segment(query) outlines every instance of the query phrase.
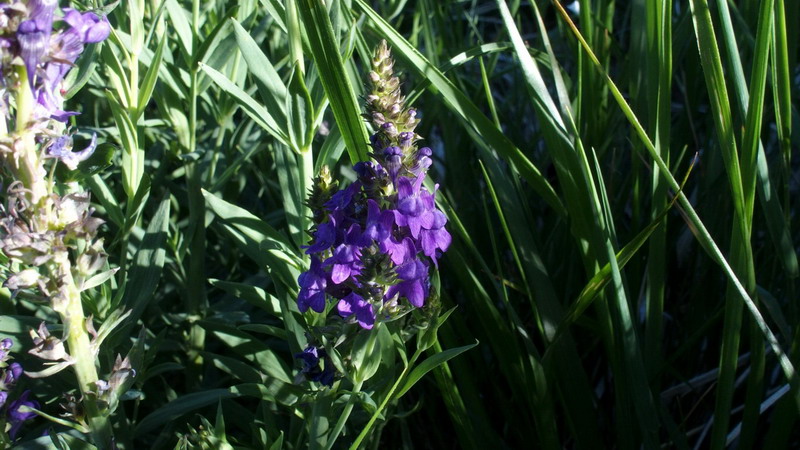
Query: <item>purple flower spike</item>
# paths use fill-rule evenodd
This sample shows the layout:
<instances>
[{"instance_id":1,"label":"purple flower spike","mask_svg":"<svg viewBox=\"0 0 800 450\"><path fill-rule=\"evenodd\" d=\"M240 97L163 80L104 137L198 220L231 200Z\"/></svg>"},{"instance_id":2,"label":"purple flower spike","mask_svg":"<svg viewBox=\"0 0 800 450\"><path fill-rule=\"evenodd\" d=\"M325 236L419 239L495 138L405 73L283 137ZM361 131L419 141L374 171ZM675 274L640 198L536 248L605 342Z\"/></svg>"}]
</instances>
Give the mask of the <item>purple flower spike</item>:
<instances>
[{"instance_id":1,"label":"purple flower spike","mask_svg":"<svg viewBox=\"0 0 800 450\"><path fill-rule=\"evenodd\" d=\"M312 256L310 269L299 276L298 283L301 289L298 298L298 307L301 312L305 312L310 308L317 312L323 312L325 307L325 289L327 285L327 278L325 273L318 258Z\"/></svg>"},{"instance_id":2,"label":"purple flower spike","mask_svg":"<svg viewBox=\"0 0 800 450\"><path fill-rule=\"evenodd\" d=\"M421 261L417 259L413 259L397 267L396 270L398 278L403 281L388 288L384 300L390 300L396 295L407 298L412 305L419 308L423 306L424 301L428 294L428 267Z\"/></svg>"},{"instance_id":3,"label":"purple flower spike","mask_svg":"<svg viewBox=\"0 0 800 450\"><path fill-rule=\"evenodd\" d=\"M345 318L349 317L354 314L359 324L362 328L369 329L373 328L375 320L375 314L372 304L366 301L359 295L355 293L352 293L339 301L337 308L340 315Z\"/></svg>"},{"instance_id":4,"label":"purple flower spike","mask_svg":"<svg viewBox=\"0 0 800 450\"><path fill-rule=\"evenodd\" d=\"M8 393L4 391L0 391L0 408L2 408L5 404L8 398Z\"/></svg>"},{"instance_id":5,"label":"purple flower spike","mask_svg":"<svg viewBox=\"0 0 800 450\"><path fill-rule=\"evenodd\" d=\"M32 419L36 416L36 412L28 411L24 412L19 410L24 406L32 408L39 409L39 404L35 401L28 401L27 399L31 391L25 391L20 397L9 405L8 412L8 422L11 426L9 432L9 436L14 439L25 421Z\"/></svg>"}]
</instances>

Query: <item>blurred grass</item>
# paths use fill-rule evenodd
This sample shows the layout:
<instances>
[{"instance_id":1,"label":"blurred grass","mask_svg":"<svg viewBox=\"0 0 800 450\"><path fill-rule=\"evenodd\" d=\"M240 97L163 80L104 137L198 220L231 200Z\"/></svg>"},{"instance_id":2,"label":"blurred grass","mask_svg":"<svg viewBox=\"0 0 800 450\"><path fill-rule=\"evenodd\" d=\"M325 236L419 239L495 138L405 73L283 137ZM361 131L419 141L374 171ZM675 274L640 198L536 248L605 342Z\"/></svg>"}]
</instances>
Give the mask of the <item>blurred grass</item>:
<instances>
[{"instance_id":1,"label":"blurred grass","mask_svg":"<svg viewBox=\"0 0 800 450\"><path fill-rule=\"evenodd\" d=\"M345 166L366 156L368 131L359 115L369 49L381 39L388 40L422 121L417 131L435 152L432 173L455 242L440 264L443 307L459 306L440 332L439 350L481 343L420 380L367 438L371 448L725 448L784 448L797 443L800 312L797 303L797 161L791 154L796 145L798 46L792 32L800 16L798 2L779 0L712 2L578 0L566 12L553 2L390 0L209 1L141 0L120 4L111 15L115 36L98 53L103 78L91 77L82 119L120 147L119 170L101 174L90 182L107 224L115 264L134 268L145 255L134 252L168 213L167 238L157 256L164 272L140 322L153 342L137 386L147 399L124 403L121 422L140 432L121 444L172 448L187 429L220 412L228 440L246 448L297 448L309 445L309 433L326 424L303 422L310 408L297 403L292 356L304 346L303 324L315 318L298 313L295 303L308 219L300 202L316 169L328 163L337 177L352 176ZM348 446L371 415L366 399L354 409L350 431L336 442ZM316 407L339 411L342 405L321 402Z\"/></svg>"}]
</instances>

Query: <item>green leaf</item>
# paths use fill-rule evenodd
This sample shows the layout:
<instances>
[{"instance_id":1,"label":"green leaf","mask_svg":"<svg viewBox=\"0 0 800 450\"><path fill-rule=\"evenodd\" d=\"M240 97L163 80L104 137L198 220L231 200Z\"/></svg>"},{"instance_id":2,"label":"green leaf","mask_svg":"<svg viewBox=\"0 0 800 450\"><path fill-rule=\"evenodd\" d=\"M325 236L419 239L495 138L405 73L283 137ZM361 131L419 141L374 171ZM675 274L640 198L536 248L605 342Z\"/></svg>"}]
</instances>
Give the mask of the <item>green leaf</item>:
<instances>
[{"instance_id":1,"label":"green leaf","mask_svg":"<svg viewBox=\"0 0 800 450\"><path fill-rule=\"evenodd\" d=\"M285 145L290 146L289 138L266 108L258 103L249 95L220 72L203 63L198 63L201 70L206 73L213 82L234 99L253 120L277 140Z\"/></svg>"},{"instance_id":2,"label":"green leaf","mask_svg":"<svg viewBox=\"0 0 800 450\"><path fill-rule=\"evenodd\" d=\"M138 101L136 108L136 113L132 116L135 123L143 113L152 96L154 88L160 72L164 50L167 40L166 36L162 38L144 76L139 92Z\"/></svg>"},{"instance_id":3,"label":"green leaf","mask_svg":"<svg viewBox=\"0 0 800 450\"><path fill-rule=\"evenodd\" d=\"M149 304L153 299L155 290L159 283L166 256L165 244L168 236L169 228L170 200L167 198L162 200L157 211L151 219L147 229L134 258L133 264L128 268L128 275L122 300L125 309L130 309L132 312L125 324L113 332L115 339L120 339L127 335L130 329L140 318Z\"/></svg>"},{"instance_id":4,"label":"green leaf","mask_svg":"<svg viewBox=\"0 0 800 450\"><path fill-rule=\"evenodd\" d=\"M296 279L299 274L299 270L304 267L304 263L298 258L285 238L268 224L245 210L227 202L203 190L203 194L210 209L221 219L223 230L232 237L241 250L257 263L270 269L271 273L287 286L296 287Z\"/></svg>"},{"instance_id":5,"label":"green leaf","mask_svg":"<svg viewBox=\"0 0 800 450\"><path fill-rule=\"evenodd\" d=\"M135 436L142 436L164 425L174 421L187 414L207 406L217 403L221 400L226 399L235 398L240 395L227 389L212 389L204 391L187 394L172 401L154 411L142 419L138 424L132 434Z\"/></svg>"},{"instance_id":6,"label":"green leaf","mask_svg":"<svg viewBox=\"0 0 800 450\"><path fill-rule=\"evenodd\" d=\"M477 340L475 343L460 347L446 350L429 357L416 366L407 376L402 386L399 388L394 397L399 398L409 390L426 374L435 368L478 345Z\"/></svg>"},{"instance_id":7,"label":"green leaf","mask_svg":"<svg viewBox=\"0 0 800 450\"><path fill-rule=\"evenodd\" d=\"M208 280L214 286L224 290L229 294L247 301L249 303L275 316L280 318L282 314L279 300L260 287L242 283L236 283L213 279Z\"/></svg>"},{"instance_id":8,"label":"green leaf","mask_svg":"<svg viewBox=\"0 0 800 450\"><path fill-rule=\"evenodd\" d=\"M327 10L321 0L298 0L297 4L307 35L311 49L311 54L315 61L318 72L349 154L351 163L367 160L368 136L364 122L361 117L361 110L340 54L338 45Z\"/></svg>"}]
</instances>

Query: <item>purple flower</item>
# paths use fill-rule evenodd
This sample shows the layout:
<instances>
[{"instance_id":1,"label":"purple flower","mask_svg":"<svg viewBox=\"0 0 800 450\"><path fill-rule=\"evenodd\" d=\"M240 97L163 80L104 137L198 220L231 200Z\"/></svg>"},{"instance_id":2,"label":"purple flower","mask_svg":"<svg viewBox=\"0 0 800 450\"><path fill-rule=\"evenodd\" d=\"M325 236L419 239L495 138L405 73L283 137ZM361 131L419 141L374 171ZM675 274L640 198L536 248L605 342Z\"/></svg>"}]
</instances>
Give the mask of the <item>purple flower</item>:
<instances>
[{"instance_id":1,"label":"purple flower","mask_svg":"<svg viewBox=\"0 0 800 450\"><path fill-rule=\"evenodd\" d=\"M332 265L331 275L331 279L334 284L339 284L351 277L360 273L360 252L358 247L354 245L341 244L334 249L332 256L325 261L325 266Z\"/></svg>"},{"instance_id":2,"label":"purple flower","mask_svg":"<svg viewBox=\"0 0 800 450\"><path fill-rule=\"evenodd\" d=\"M395 181L403 166L402 162L403 152L400 147L394 146L390 146L383 150L384 165L392 180Z\"/></svg>"},{"instance_id":3,"label":"purple flower","mask_svg":"<svg viewBox=\"0 0 800 450\"><path fill-rule=\"evenodd\" d=\"M33 88L36 69L44 56L49 44L50 30L41 29L35 20L27 20L20 24L17 31L16 36L20 49L20 55L26 67L29 83Z\"/></svg>"},{"instance_id":4,"label":"purple flower","mask_svg":"<svg viewBox=\"0 0 800 450\"><path fill-rule=\"evenodd\" d=\"M58 0L31 0L28 2L29 18L34 21L39 28L43 30L51 30L52 26L54 12L57 6Z\"/></svg>"},{"instance_id":5,"label":"purple flower","mask_svg":"<svg viewBox=\"0 0 800 450\"><path fill-rule=\"evenodd\" d=\"M303 364L302 373L308 373L310 372L319 365L320 355L319 357L320 350L316 347L310 345L304 349L303 352L295 354L294 357L300 360Z\"/></svg>"},{"instance_id":6,"label":"purple flower","mask_svg":"<svg viewBox=\"0 0 800 450\"><path fill-rule=\"evenodd\" d=\"M338 302L337 309L340 315L345 318L349 317L354 314L359 324L362 328L369 329L373 328L375 320L375 315L372 304L366 301L359 295L353 292Z\"/></svg>"},{"instance_id":7,"label":"purple flower","mask_svg":"<svg viewBox=\"0 0 800 450\"><path fill-rule=\"evenodd\" d=\"M411 172L418 176L424 172L426 172L432 164L431 155L432 157L432 150L428 147L423 147L418 150L416 156L416 162L413 168L411 168Z\"/></svg>"},{"instance_id":8,"label":"purple flower","mask_svg":"<svg viewBox=\"0 0 800 450\"><path fill-rule=\"evenodd\" d=\"M92 12L82 13L70 8L64 8L64 19L80 37L83 43L97 43L103 41L109 36L111 29L107 18L103 17L101 18Z\"/></svg>"},{"instance_id":9,"label":"purple flower","mask_svg":"<svg viewBox=\"0 0 800 450\"><path fill-rule=\"evenodd\" d=\"M25 391L20 397L9 405L8 412L8 422L11 426L9 432L9 436L13 439L15 439L18 432L24 422L36 416L36 413L32 411L21 411L22 406L39 409L39 403L33 400L29 401L27 399L31 391Z\"/></svg>"},{"instance_id":10,"label":"purple flower","mask_svg":"<svg viewBox=\"0 0 800 450\"><path fill-rule=\"evenodd\" d=\"M344 210L350 205L354 195L358 192L361 186L357 181L346 188L335 193L328 202L323 205L330 210L334 211L339 210Z\"/></svg>"},{"instance_id":11,"label":"purple flower","mask_svg":"<svg viewBox=\"0 0 800 450\"><path fill-rule=\"evenodd\" d=\"M440 210L433 210L434 220L430 229L422 229L420 232L420 241L422 248L424 254L432 259L438 269L436 250L440 250L443 252L447 250L452 240L450 233L444 227L447 222L446 216Z\"/></svg>"},{"instance_id":12,"label":"purple flower","mask_svg":"<svg viewBox=\"0 0 800 450\"><path fill-rule=\"evenodd\" d=\"M333 364L327 355L324 349L320 349L312 345L308 345L303 352L295 354L295 358L300 360L303 363L302 372L310 381L315 381L327 386L331 386L333 382L335 374L335 370ZM324 361L324 368L320 367L320 361Z\"/></svg>"},{"instance_id":13,"label":"purple flower","mask_svg":"<svg viewBox=\"0 0 800 450\"><path fill-rule=\"evenodd\" d=\"M51 157L58 159L67 166L70 170L76 170L79 163L90 157L96 149L97 141L96 133L93 133L89 145L84 149L78 152L72 152L72 137L68 135L58 137L50 146L47 150L47 154Z\"/></svg>"},{"instance_id":14,"label":"purple flower","mask_svg":"<svg viewBox=\"0 0 800 450\"><path fill-rule=\"evenodd\" d=\"M0 363L6 360L8 356L9 351L13 346L13 341L9 338L5 338L0 341Z\"/></svg>"},{"instance_id":15,"label":"purple flower","mask_svg":"<svg viewBox=\"0 0 800 450\"><path fill-rule=\"evenodd\" d=\"M362 242L366 241L365 246L370 244L370 241L375 241L380 243L386 240L390 237L394 220L394 215L391 211L387 210L382 211L378 203L371 199L367 199L367 207L368 213Z\"/></svg>"},{"instance_id":16,"label":"purple flower","mask_svg":"<svg viewBox=\"0 0 800 450\"><path fill-rule=\"evenodd\" d=\"M318 258L312 256L310 269L299 276L298 281L300 287L300 291L298 297L298 307L301 312L305 312L310 308L319 313L324 311L325 305L325 289L327 285L327 277Z\"/></svg>"},{"instance_id":17,"label":"purple flower","mask_svg":"<svg viewBox=\"0 0 800 450\"><path fill-rule=\"evenodd\" d=\"M396 295L407 298L412 305L416 307L422 307L425 299L428 295L428 266L418 259L412 259L397 267L396 270L400 282L388 288L384 300L390 300Z\"/></svg>"},{"instance_id":18,"label":"purple flower","mask_svg":"<svg viewBox=\"0 0 800 450\"><path fill-rule=\"evenodd\" d=\"M15 385L17 380L21 377L24 372L22 366L18 363L15 362L11 364L6 369L5 374L2 380L2 388L6 390L10 390Z\"/></svg>"},{"instance_id":19,"label":"purple flower","mask_svg":"<svg viewBox=\"0 0 800 450\"><path fill-rule=\"evenodd\" d=\"M424 176L418 176L412 186L410 179L404 177L399 179L397 183L397 208L395 214L395 220L398 226L408 226L413 237L417 240L421 229L430 229L433 225L435 204L433 200L433 196L425 189L420 190Z\"/></svg>"},{"instance_id":20,"label":"purple flower","mask_svg":"<svg viewBox=\"0 0 800 450\"><path fill-rule=\"evenodd\" d=\"M382 253L388 254L395 265L400 265L412 258L416 255L417 251L412 239L410 237L398 238L394 236L389 236L389 238L380 242L380 249Z\"/></svg>"},{"instance_id":21,"label":"purple flower","mask_svg":"<svg viewBox=\"0 0 800 450\"><path fill-rule=\"evenodd\" d=\"M328 249L334 244L336 237L336 228L335 223L333 221L320 224L315 232L313 245L308 247L305 253L308 254L317 253Z\"/></svg>"}]
</instances>

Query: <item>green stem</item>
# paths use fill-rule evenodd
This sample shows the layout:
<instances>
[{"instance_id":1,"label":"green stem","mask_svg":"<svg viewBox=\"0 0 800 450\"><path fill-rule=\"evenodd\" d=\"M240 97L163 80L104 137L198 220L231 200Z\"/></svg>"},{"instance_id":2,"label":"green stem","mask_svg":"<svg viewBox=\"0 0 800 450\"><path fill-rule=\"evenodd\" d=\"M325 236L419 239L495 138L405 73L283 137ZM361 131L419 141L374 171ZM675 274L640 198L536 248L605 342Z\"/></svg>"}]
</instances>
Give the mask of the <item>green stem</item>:
<instances>
[{"instance_id":1,"label":"green stem","mask_svg":"<svg viewBox=\"0 0 800 450\"><path fill-rule=\"evenodd\" d=\"M29 191L29 199L31 206L36 206L42 198L47 196L47 189L44 175L36 149L33 132L28 129L32 119L34 104L33 95L28 82L27 72L24 65L18 65L16 70L19 84L15 97L16 105L16 114L15 121L18 143L20 150L10 158L6 158L6 163L15 175L16 179L22 182Z\"/></svg>"},{"instance_id":2,"label":"green stem","mask_svg":"<svg viewBox=\"0 0 800 450\"><path fill-rule=\"evenodd\" d=\"M353 409L357 395L360 392L363 382L358 382L353 386L352 392L348 401L344 408L342 413L334 428L326 445L324 450L330 450L342 431Z\"/></svg>"},{"instance_id":3,"label":"green stem","mask_svg":"<svg viewBox=\"0 0 800 450\"><path fill-rule=\"evenodd\" d=\"M300 188L301 198L305 198L311 188L312 188L314 175L314 165L313 154L310 147L302 150L300 154L300 170L301 190ZM305 231L309 229L311 225L310 223L311 211L307 206L303 205L302 210L300 215L301 241L305 241L306 235Z\"/></svg>"},{"instance_id":4,"label":"green stem","mask_svg":"<svg viewBox=\"0 0 800 450\"><path fill-rule=\"evenodd\" d=\"M190 228L188 237L191 241L187 275L186 303L187 311L191 317L198 318L202 317L206 305L205 274L205 242L206 238L204 222L205 218L205 202L201 192L202 184L202 171L199 160L186 165L187 190L189 199ZM189 384L194 385L199 382L203 363L202 353L205 341L205 330L197 324L193 323L190 330L188 355L190 366L187 372L189 379ZM198 87L198 68L197 61L193 61L190 69L189 122L189 153L197 151L197 109ZM200 45L199 28L199 0L192 0L192 24L194 44L192 48L196 48Z\"/></svg>"}]
</instances>

